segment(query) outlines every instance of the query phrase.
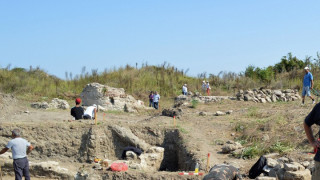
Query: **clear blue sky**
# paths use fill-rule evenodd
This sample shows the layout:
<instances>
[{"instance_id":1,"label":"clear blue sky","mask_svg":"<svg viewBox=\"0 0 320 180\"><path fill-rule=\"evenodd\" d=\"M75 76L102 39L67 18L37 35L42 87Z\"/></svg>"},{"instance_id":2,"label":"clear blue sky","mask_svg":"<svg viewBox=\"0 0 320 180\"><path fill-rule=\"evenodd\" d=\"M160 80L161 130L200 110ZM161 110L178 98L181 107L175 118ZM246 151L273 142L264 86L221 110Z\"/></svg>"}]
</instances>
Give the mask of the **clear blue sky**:
<instances>
[{"instance_id":1,"label":"clear blue sky","mask_svg":"<svg viewBox=\"0 0 320 180\"><path fill-rule=\"evenodd\" d=\"M2 0L0 4L0 64L2 68L10 64L14 67L21 67L26 68L39 66L50 74L65 78L65 71L80 74L83 65L89 71L93 69L103 70L128 64L133 65L145 62L149 64L158 65L165 61L182 69L190 69L188 74L195 76L202 72L216 74L222 71L242 72L249 64L264 67L279 62L281 57L291 52L299 58L303 58L307 55L315 57L317 51L320 51L320 1L316 0L305 1L297 0L202 0L198 1L182 0L129 0L125 1L119 0L114 1L98 0L91 1L79 0L57 0L47 1L41 0L19 1Z\"/></svg>"}]
</instances>

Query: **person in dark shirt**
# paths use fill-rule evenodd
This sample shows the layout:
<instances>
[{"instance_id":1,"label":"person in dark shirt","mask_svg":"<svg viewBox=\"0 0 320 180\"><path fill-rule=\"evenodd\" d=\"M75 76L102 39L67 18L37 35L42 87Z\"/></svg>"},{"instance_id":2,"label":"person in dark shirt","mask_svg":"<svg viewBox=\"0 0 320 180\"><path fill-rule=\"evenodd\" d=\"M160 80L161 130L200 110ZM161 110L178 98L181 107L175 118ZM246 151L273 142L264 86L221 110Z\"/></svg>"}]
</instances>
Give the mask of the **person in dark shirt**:
<instances>
[{"instance_id":1,"label":"person in dark shirt","mask_svg":"<svg viewBox=\"0 0 320 180\"><path fill-rule=\"evenodd\" d=\"M316 149L317 149L317 152L314 158L315 162L315 168L313 173L312 174L312 180L316 180L320 179L320 141L314 138L311 126L315 124L320 125L320 103L318 103L307 116L304 121L304 127L307 138L310 144Z\"/></svg>"},{"instance_id":2,"label":"person in dark shirt","mask_svg":"<svg viewBox=\"0 0 320 180\"><path fill-rule=\"evenodd\" d=\"M149 95L149 107L153 107L154 106L153 103L154 95L152 90Z\"/></svg>"},{"instance_id":3,"label":"person in dark shirt","mask_svg":"<svg viewBox=\"0 0 320 180\"><path fill-rule=\"evenodd\" d=\"M75 100L76 106L71 109L71 114L75 119L76 120L82 119L83 118L84 110L80 105L81 101L81 100L82 99L78 98Z\"/></svg>"}]
</instances>

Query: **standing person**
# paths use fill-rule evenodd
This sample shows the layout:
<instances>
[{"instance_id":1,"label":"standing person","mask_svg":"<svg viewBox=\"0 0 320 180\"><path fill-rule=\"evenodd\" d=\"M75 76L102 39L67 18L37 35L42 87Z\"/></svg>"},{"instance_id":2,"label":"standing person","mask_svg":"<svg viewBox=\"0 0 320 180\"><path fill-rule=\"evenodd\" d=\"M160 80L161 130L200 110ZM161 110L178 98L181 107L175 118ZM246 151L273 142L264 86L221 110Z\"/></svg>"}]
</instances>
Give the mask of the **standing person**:
<instances>
[{"instance_id":1,"label":"standing person","mask_svg":"<svg viewBox=\"0 0 320 180\"><path fill-rule=\"evenodd\" d=\"M209 84L209 81L207 81L206 86L207 95L209 96L210 94L210 90L211 88Z\"/></svg>"},{"instance_id":2,"label":"standing person","mask_svg":"<svg viewBox=\"0 0 320 180\"><path fill-rule=\"evenodd\" d=\"M308 114L304 121L304 127L307 138L311 146L313 146L313 148L318 149L314 158L315 164L314 172L312 174L312 180L319 180L320 178L320 141L315 139L315 138L313 135L312 127L311 126L315 124L320 125L320 103L318 103L318 104L314 106L313 110Z\"/></svg>"},{"instance_id":3,"label":"standing person","mask_svg":"<svg viewBox=\"0 0 320 180\"><path fill-rule=\"evenodd\" d=\"M86 119L94 119L95 116L97 111L97 106L98 105L94 104L91 106L87 107L86 111L84 113L83 118Z\"/></svg>"},{"instance_id":4,"label":"standing person","mask_svg":"<svg viewBox=\"0 0 320 180\"><path fill-rule=\"evenodd\" d=\"M76 120L82 119L84 114L84 111L82 107L80 106L81 100L80 98L76 98L75 102L76 104L76 106L71 109L71 114L74 118Z\"/></svg>"},{"instance_id":5,"label":"standing person","mask_svg":"<svg viewBox=\"0 0 320 180\"><path fill-rule=\"evenodd\" d=\"M206 92L207 88L205 80L202 82L202 86L203 96Z\"/></svg>"},{"instance_id":6,"label":"standing person","mask_svg":"<svg viewBox=\"0 0 320 180\"><path fill-rule=\"evenodd\" d=\"M25 176L25 180L30 180L29 167L29 163L27 158L27 154L29 154L34 148L28 141L20 137L21 133L19 129L14 129L12 132L12 140L9 141L5 148L3 148L0 152L0 154L4 154L5 152L11 148L12 152L13 164L15 175L15 180L22 180L22 177Z\"/></svg>"},{"instance_id":7,"label":"standing person","mask_svg":"<svg viewBox=\"0 0 320 180\"><path fill-rule=\"evenodd\" d=\"M182 93L183 95L187 95L187 84L184 84L182 88Z\"/></svg>"},{"instance_id":8,"label":"standing person","mask_svg":"<svg viewBox=\"0 0 320 180\"><path fill-rule=\"evenodd\" d=\"M153 103L154 95L152 90L149 95L149 107L154 107Z\"/></svg>"},{"instance_id":9,"label":"standing person","mask_svg":"<svg viewBox=\"0 0 320 180\"><path fill-rule=\"evenodd\" d=\"M305 67L304 70L305 70L305 74L303 80L302 98L302 105L304 105L305 99L305 97L306 95L312 99L312 104L316 103L315 102L314 98L312 97L310 93L310 89L313 89L314 82L313 81L313 75L311 73L309 68L307 67Z\"/></svg>"},{"instance_id":10,"label":"standing person","mask_svg":"<svg viewBox=\"0 0 320 180\"><path fill-rule=\"evenodd\" d=\"M154 100L153 98L154 108L157 109L159 108L159 104L160 96L157 91L155 91Z\"/></svg>"}]
</instances>

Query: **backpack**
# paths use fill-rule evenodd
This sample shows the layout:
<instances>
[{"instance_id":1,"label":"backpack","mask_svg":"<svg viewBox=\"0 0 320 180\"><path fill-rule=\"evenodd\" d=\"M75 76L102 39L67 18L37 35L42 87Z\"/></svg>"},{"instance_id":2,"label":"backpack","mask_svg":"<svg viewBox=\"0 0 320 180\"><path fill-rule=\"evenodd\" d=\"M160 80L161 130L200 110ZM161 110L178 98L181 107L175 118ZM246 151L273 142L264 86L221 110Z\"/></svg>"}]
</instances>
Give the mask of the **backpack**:
<instances>
[{"instance_id":1,"label":"backpack","mask_svg":"<svg viewBox=\"0 0 320 180\"><path fill-rule=\"evenodd\" d=\"M120 172L123 171L127 171L128 169L128 165L125 163L112 163L111 165L111 169L112 171L116 171Z\"/></svg>"},{"instance_id":2,"label":"backpack","mask_svg":"<svg viewBox=\"0 0 320 180\"><path fill-rule=\"evenodd\" d=\"M267 159L263 156L261 156L257 162L253 165L249 171L249 178L254 179L260 175L263 171L263 167L267 164Z\"/></svg>"}]
</instances>

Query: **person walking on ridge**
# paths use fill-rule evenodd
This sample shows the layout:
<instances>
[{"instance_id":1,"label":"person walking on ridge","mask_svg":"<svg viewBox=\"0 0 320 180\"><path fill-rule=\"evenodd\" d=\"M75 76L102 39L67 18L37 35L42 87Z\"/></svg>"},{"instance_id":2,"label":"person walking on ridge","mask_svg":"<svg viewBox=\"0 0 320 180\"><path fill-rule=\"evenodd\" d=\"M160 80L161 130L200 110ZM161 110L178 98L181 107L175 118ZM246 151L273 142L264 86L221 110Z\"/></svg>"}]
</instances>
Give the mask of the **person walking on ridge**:
<instances>
[{"instance_id":1,"label":"person walking on ridge","mask_svg":"<svg viewBox=\"0 0 320 180\"><path fill-rule=\"evenodd\" d=\"M312 100L312 104L315 104L315 100L314 99L311 95L310 93L310 89L313 89L314 82L313 80L313 76L311 72L310 71L309 67L305 67L304 70L305 70L305 74L303 80L302 97L302 105L304 105L305 101L305 96L307 96L311 98Z\"/></svg>"}]
</instances>

